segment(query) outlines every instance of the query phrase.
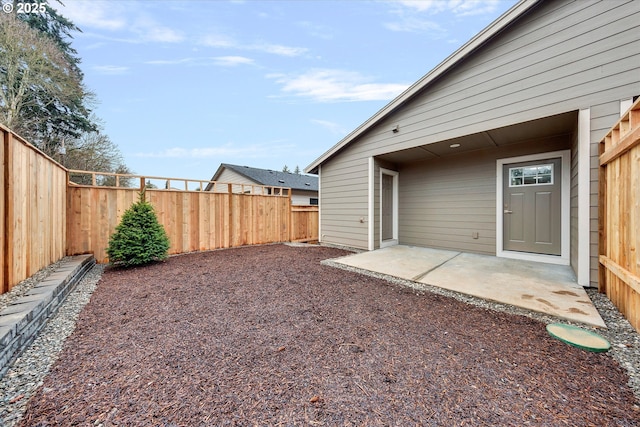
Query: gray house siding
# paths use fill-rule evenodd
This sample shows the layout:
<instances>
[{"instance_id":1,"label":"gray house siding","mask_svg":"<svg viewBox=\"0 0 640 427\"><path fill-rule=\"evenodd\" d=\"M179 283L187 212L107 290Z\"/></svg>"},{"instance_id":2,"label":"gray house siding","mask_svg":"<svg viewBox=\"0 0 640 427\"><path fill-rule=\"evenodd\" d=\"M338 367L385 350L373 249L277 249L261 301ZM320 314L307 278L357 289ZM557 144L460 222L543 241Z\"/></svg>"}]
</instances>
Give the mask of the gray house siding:
<instances>
[{"instance_id":1,"label":"gray house siding","mask_svg":"<svg viewBox=\"0 0 640 427\"><path fill-rule=\"evenodd\" d=\"M495 254L495 205L496 201L495 188L495 158L487 153L455 156L439 161L428 161L401 168L400 211L400 220L399 227L401 244L491 254ZM479 232L479 239L472 239L471 232Z\"/></svg>"},{"instance_id":2,"label":"gray house siding","mask_svg":"<svg viewBox=\"0 0 640 427\"><path fill-rule=\"evenodd\" d=\"M320 174L321 204L322 211L320 228L321 232L320 241L328 243L349 246L363 249L367 249L368 240L367 227L368 203L368 163L366 158L353 159L348 153L352 150L346 149L344 155L339 156L335 161L323 166ZM365 222L360 222L360 218L364 218Z\"/></svg>"},{"instance_id":3,"label":"gray house siding","mask_svg":"<svg viewBox=\"0 0 640 427\"><path fill-rule=\"evenodd\" d=\"M404 165L400 169L400 214L399 231L400 243L403 244L496 255L496 163L497 159L569 149L571 145L571 136L556 138L525 144L517 144L500 149L482 150L440 159ZM471 233L478 233L478 238L474 239Z\"/></svg>"}]
</instances>

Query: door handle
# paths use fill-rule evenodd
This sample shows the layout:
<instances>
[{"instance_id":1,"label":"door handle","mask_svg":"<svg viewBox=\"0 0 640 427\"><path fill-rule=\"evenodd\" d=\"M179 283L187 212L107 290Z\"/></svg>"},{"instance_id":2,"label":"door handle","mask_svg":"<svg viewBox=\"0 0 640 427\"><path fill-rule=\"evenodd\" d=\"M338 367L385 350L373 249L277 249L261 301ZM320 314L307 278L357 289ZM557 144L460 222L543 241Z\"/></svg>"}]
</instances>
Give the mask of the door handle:
<instances>
[{"instance_id":1,"label":"door handle","mask_svg":"<svg viewBox=\"0 0 640 427\"><path fill-rule=\"evenodd\" d=\"M505 209L504 212L504 214L512 214L513 212L513 211Z\"/></svg>"}]
</instances>

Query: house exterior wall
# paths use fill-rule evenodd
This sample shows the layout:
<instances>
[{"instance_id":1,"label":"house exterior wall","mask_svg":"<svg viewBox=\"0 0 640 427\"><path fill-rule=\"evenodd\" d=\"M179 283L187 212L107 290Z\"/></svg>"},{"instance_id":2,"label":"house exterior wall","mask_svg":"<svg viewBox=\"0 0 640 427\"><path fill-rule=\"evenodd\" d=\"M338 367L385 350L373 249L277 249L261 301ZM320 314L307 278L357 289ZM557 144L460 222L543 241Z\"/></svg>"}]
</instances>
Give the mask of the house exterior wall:
<instances>
[{"instance_id":1,"label":"house exterior wall","mask_svg":"<svg viewBox=\"0 0 640 427\"><path fill-rule=\"evenodd\" d=\"M257 183L250 180L244 176L239 174L232 170L225 168L217 179L217 181L227 183L250 184L258 185Z\"/></svg>"},{"instance_id":2,"label":"house exterior wall","mask_svg":"<svg viewBox=\"0 0 640 427\"><path fill-rule=\"evenodd\" d=\"M359 222L360 218L367 218L368 158L383 154L540 118L591 107L591 149L618 118L607 112L598 112L640 93L640 37L640 1L607 1L597 2L552 0L543 2L432 83L420 94L381 121L322 164L322 241L367 249L367 225ZM591 237L592 271L597 269L597 204L597 154L592 152L591 213ZM414 218L401 227L400 237L406 244L414 240L412 228L426 227L424 218L418 225L417 204L410 208L403 203L414 203L400 193L400 217L407 213ZM481 252L495 251L489 242L470 242L467 246ZM572 169L572 204L577 202L575 163ZM400 187L406 192L407 171L400 171ZM483 206L495 197L495 186L486 196ZM480 174L485 173L481 164L477 168L469 164L469 170ZM573 223L576 227L577 210L573 210ZM394 133L390 130L397 125L401 131ZM572 241L572 249L578 245Z\"/></svg>"},{"instance_id":3,"label":"house exterior wall","mask_svg":"<svg viewBox=\"0 0 640 427\"><path fill-rule=\"evenodd\" d=\"M311 205L311 198L318 198L318 193L314 191L309 191L297 190L293 189L292 192L291 201L292 205Z\"/></svg>"},{"instance_id":4,"label":"house exterior wall","mask_svg":"<svg viewBox=\"0 0 640 427\"><path fill-rule=\"evenodd\" d=\"M236 172L225 167L216 181L222 183L226 184L243 184L248 186L243 190L246 192L255 192L255 190L258 190L259 194L262 194L262 186L254 188L256 189L251 189L248 185L259 185L259 184ZM222 187L216 186L215 191L218 192L227 192L227 186L223 185ZM243 189L240 185L236 186L234 185L233 190L235 192L239 192Z\"/></svg>"},{"instance_id":5,"label":"house exterior wall","mask_svg":"<svg viewBox=\"0 0 640 427\"><path fill-rule=\"evenodd\" d=\"M428 161L403 165L400 169L400 182L399 243L402 244L495 255L496 249L496 163L498 159L570 149L571 143L571 136L541 140L535 143L517 144L501 148L480 150ZM478 240L472 237L473 232L478 232Z\"/></svg>"}]
</instances>

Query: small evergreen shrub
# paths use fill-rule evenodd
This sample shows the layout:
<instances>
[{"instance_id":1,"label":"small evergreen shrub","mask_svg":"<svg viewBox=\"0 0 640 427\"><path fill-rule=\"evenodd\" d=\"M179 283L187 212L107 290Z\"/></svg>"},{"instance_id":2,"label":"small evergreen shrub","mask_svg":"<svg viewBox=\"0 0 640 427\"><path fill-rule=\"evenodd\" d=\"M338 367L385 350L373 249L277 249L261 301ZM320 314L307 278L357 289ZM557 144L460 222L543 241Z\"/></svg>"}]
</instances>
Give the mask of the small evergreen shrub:
<instances>
[{"instance_id":1,"label":"small evergreen shrub","mask_svg":"<svg viewBox=\"0 0 640 427\"><path fill-rule=\"evenodd\" d=\"M155 261L160 261L167 258L170 244L167 234L162 225L159 223L153 206L145 200L144 189L140 194L138 202L134 203L124 214L114 233L110 238L107 253L111 264L127 267L142 265Z\"/></svg>"}]
</instances>

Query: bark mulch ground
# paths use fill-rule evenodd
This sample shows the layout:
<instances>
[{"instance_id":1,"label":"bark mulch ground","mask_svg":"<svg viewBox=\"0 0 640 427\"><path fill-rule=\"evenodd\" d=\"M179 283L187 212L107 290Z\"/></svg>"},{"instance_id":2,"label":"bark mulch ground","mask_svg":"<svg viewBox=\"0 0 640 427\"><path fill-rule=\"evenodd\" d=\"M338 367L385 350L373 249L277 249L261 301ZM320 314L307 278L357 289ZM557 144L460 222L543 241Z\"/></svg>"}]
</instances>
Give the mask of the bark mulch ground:
<instances>
[{"instance_id":1,"label":"bark mulch ground","mask_svg":"<svg viewBox=\"0 0 640 427\"><path fill-rule=\"evenodd\" d=\"M176 256L163 263L127 270L107 269L60 357L28 406L21 426L121 425L178 426L232 425L243 426L297 426L522 425L620 426L637 425L640 417L624 371L609 355L586 352L548 337L543 324L529 318L483 309L441 296L409 290L381 280L321 265L319 261L347 254L334 248L269 245Z\"/></svg>"}]
</instances>

